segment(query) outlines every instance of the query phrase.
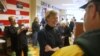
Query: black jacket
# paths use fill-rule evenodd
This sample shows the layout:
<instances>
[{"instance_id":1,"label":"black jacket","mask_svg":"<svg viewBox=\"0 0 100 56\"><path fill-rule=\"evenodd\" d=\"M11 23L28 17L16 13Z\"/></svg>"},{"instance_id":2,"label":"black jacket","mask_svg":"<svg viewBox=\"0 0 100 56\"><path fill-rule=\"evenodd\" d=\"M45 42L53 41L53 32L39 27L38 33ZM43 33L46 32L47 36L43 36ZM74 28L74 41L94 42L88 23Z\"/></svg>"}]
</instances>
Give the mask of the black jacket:
<instances>
[{"instance_id":1,"label":"black jacket","mask_svg":"<svg viewBox=\"0 0 100 56\"><path fill-rule=\"evenodd\" d=\"M74 22L71 21L69 25L69 27L71 31L72 33L75 25Z\"/></svg>"},{"instance_id":2,"label":"black jacket","mask_svg":"<svg viewBox=\"0 0 100 56\"><path fill-rule=\"evenodd\" d=\"M61 35L66 37L67 38L71 36L71 32L70 28L66 26L65 28L61 28L61 26L59 30L61 34Z\"/></svg>"},{"instance_id":3,"label":"black jacket","mask_svg":"<svg viewBox=\"0 0 100 56\"><path fill-rule=\"evenodd\" d=\"M38 32L40 28L40 24L39 26L38 22L33 22L32 25L32 32L35 33L33 32Z\"/></svg>"},{"instance_id":4,"label":"black jacket","mask_svg":"<svg viewBox=\"0 0 100 56\"><path fill-rule=\"evenodd\" d=\"M11 40L11 44L12 50L16 50L15 51L24 47L27 46L27 38L26 34L27 30L25 30L18 34L18 29L20 29L20 27L15 27L11 25L11 27L10 25L8 31L9 29L9 33L8 33L10 36Z\"/></svg>"},{"instance_id":5,"label":"black jacket","mask_svg":"<svg viewBox=\"0 0 100 56\"><path fill-rule=\"evenodd\" d=\"M18 43L20 48L22 48L28 46L28 42L26 32L29 30L25 29L27 30L23 30L19 35L18 33Z\"/></svg>"},{"instance_id":6,"label":"black jacket","mask_svg":"<svg viewBox=\"0 0 100 56\"><path fill-rule=\"evenodd\" d=\"M53 54L51 53L55 53L51 51L49 52L45 52L44 49L45 51L45 46L48 45L49 45L53 48L58 47L62 47L62 42L59 34L57 30L53 28L48 25L46 25L45 29L42 30L38 32L38 39L40 47L40 56L51 56Z\"/></svg>"},{"instance_id":7,"label":"black jacket","mask_svg":"<svg viewBox=\"0 0 100 56\"><path fill-rule=\"evenodd\" d=\"M100 56L100 28L99 30L95 30L93 31L87 32L81 35L75 40L75 44L77 44L84 52L84 56Z\"/></svg>"},{"instance_id":8,"label":"black jacket","mask_svg":"<svg viewBox=\"0 0 100 56\"><path fill-rule=\"evenodd\" d=\"M17 50L19 48L18 45L18 36L17 32L19 28L17 27L15 27L11 25L12 26L9 26L8 30L9 34L8 32L10 39L11 37L11 46L12 50Z\"/></svg>"}]
</instances>

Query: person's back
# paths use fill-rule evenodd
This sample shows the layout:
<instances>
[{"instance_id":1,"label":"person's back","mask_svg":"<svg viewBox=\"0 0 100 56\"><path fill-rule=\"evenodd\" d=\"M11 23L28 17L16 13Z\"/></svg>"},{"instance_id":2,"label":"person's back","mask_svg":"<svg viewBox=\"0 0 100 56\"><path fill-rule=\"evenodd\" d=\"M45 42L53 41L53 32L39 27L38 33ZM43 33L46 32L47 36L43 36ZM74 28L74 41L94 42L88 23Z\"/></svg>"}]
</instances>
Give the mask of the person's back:
<instances>
[{"instance_id":1,"label":"person's back","mask_svg":"<svg viewBox=\"0 0 100 56\"><path fill-rule=\"evenodd\" d=\"M40 27L39 29L39 25L38 22L33 22L32 24L32 28L33 32L37 31L35 32L39 31Z\"/></svg>"},{"instance_id":2,"label":"person's back","mask_svg":"<svg viewBox=\"0 0 100 56\"><path fill-rule=\"evenodd\" d=\"M40 29L39 20L38 22L38 17L35 17L33 22L32 25L32 42L33 46L37 46L37 34Z\"/></svg>"},{"instance_id":3,"label":"person's back","mask_svg":"<svg viewBox=\"0 0 100 56\"><path fill-rule=\"evenodd\" d=\"M71 30L71 32L73 32L74 24L75 23L71 21L69 25L69 27Z\"/></svg>"},{"instance_id":4,"label":"person's back","mask_svg":"<svg viewBox=\"0 0 100 56\"><path fill-rule=\"evenodd\" d=\"M100 36L99 38L100 34L100 30L93 30L95 31L90 31L85 33L81 35L75 40L75 44L67 47L65 47L59 50L51 56L81 56L85 55L83 56L87 55L92 56L93 54L93 56L97 55L100 56L99 52L100 54L100 48L99 50L100 44L99 45L100 41Z\"/></svg>"},{"instance_id":5,"label":"person's back","mask_svg":"<svg viewBox=\"0 0 100 56\"><path fill-rule=\"evenodd\" d=\"M32 30L33 34L34 32L38 32L40 28L39 21L38 17L35 17L33 22L32 25Z\"/></svg>"}]
</instances>

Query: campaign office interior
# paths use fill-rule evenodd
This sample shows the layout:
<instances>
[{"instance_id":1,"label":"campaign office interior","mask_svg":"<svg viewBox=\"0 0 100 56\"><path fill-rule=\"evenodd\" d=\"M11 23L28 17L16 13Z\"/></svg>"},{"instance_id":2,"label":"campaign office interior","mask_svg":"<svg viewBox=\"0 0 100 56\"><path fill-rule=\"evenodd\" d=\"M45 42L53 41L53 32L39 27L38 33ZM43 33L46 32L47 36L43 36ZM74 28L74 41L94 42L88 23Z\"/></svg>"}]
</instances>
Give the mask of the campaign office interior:
<instances>
[{"instance_id":1,"label":"campaign office interior","mask_svg":"<svg viewBox=\"0 0 100 56\"><path fill-rule=\"evenodd\" d=\"M10 24L9 20L8 19L9 16L13 16L16 17L16 21L19 25L20 24L24 22L26 25L27 26L30 28L31 28L32 22L33 22L35 17L38 17L39 19L39 23L40 25L43 17L44 19L46 11L53 10L57 11L58 15L58 19L59 23L63 18L64 23L67 19L69 24L69 22L70 22L73 17L75 17L76 20L74 30L73 28L74 33L73 31L72 36L70 39L71 44L73 44L74 39L78 36L84 32L83 27L83 20L85 11L82 9L80 9L80 5L81 6L87 2L87 0L0 0L0 56L6 56L8 55L15 56L15 54L13 51L11 54L10 49L11 45L9 37L5 37L5 27L9 26ZM28 55L31 56L39 56L39 45L35 46L37 47L32 47L30 39L30 37L28 37L29 42L28 45ZM23 56L23 53L22 54Z\"/></svg>"}]
</instances>

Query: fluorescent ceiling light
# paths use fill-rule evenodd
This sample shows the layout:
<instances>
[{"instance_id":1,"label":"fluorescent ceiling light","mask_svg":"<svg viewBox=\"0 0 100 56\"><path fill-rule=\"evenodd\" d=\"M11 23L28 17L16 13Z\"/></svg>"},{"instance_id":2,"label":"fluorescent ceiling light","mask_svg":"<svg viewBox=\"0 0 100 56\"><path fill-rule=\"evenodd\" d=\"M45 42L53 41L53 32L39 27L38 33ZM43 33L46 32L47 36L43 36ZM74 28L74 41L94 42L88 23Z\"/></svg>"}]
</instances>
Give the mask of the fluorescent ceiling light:
<instances>
[{"instance_id":1,"label":"fluorescent ceiling light","mask_svg":"<svg viewBox=\"0 0 100 56\"><path fill-rule=\"evenodd\" d=\"M76 4L62 4L62 6L69 6L74 5Z\"/></svg>"}]
</instances>

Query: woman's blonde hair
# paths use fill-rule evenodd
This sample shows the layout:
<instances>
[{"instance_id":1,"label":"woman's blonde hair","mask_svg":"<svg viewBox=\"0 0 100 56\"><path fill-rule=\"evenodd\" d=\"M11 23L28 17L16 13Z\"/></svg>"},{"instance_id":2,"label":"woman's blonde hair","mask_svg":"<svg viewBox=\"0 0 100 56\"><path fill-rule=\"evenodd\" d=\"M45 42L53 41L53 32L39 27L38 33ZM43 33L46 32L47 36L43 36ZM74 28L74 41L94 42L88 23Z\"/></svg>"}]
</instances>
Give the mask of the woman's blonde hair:
<instances>
[{"instance_id":1,"label":"woman's blonde hair","mask_svg":"<svg viewBox=\"0 0 100 56\"><path fill-rule=\"evenodd\" d=\"M57 15L57 12L53 10L49 10L51 11L47 11L45 15L45 19L47 19L51 16L53 15Z\"/></svg>"}]
</instances>

